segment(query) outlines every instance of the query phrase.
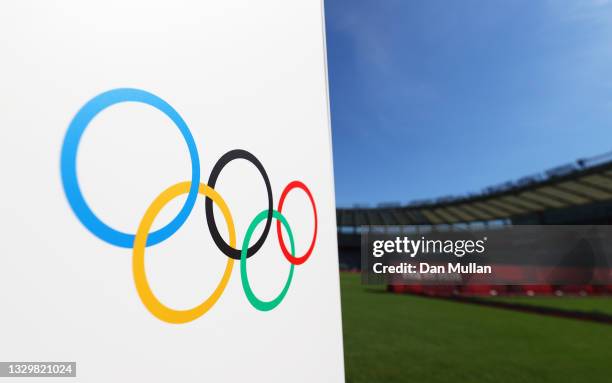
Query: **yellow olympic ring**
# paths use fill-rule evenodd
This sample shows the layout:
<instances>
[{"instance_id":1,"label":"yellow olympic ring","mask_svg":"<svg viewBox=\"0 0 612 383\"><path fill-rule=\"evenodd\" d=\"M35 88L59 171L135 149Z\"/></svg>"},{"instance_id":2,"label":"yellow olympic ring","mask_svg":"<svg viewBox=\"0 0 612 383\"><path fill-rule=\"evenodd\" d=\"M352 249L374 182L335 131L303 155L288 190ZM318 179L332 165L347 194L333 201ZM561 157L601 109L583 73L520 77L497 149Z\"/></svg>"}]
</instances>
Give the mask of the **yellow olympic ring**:
<instances>
[{"instance_id":1,"label":"yellow olympic ring","mask_svg":"<svg viewBox=\"0 0 612 383\"><path fill-rule=\"evenodd\" d=\"M185 310L176 310L168 307L159 301L151 289L146 276L144 262L145 249L148 235L154 220L163 207L173 199L180 195L189 193L191 182L187 181L173 185L161 193L148 208L139 225L133 244L133 275L136 288L142 302L149 312L162 321L178 324L192 321L203 315L215 304L222 294L229 280L233 268L234 260L229 256L224 273L219 283L213 292L204 302L193 308ZM215 190L204 184L199 183L198 193L210 198L220 209L226 221L229 234L229 244L233 249L236 244L236 235L233 220L229 210L224 200Z\"/></svg>"}]
</instances>

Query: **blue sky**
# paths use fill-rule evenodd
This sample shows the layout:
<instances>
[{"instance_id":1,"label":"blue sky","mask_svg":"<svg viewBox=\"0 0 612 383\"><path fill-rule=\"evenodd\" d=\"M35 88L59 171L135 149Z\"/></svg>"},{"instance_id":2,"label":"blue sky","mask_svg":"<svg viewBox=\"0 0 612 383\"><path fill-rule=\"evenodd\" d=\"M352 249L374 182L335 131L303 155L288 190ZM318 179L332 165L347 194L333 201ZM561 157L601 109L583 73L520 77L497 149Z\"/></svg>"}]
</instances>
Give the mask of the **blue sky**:
<instances>
[{"instance_id":1,"label":"blue sky","mask_svg":"<svg viewBox=\"0 0 612 383\"><path fill-rule=\"evenodd\" d=\"M326 26L337 205L342 206L399 202L479 191L484 187L515 179L581 158L612 151L612 1L479 0L326 0Z\"/></svg>"}]
</instances>

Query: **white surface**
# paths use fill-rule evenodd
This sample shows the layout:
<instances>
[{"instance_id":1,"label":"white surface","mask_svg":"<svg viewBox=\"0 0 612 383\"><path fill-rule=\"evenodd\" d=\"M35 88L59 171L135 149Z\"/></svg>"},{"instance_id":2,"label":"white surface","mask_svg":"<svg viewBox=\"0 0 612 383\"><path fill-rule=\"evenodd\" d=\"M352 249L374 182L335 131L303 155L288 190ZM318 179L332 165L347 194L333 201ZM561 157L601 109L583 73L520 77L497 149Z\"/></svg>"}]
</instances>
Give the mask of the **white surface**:
<instances>
[{"instance_id":1,"label":"white surface","mask_svg":"<svg viewBox=\"0 0 612 383\"><path fill-rule=\"evenodd\" d=\"M339 382L344 380L332 165L326 84L323 16L320 1L251 1L245 0L203 1L10 1L0 3L0 164L3 178L0 205L0 361L77 361L78 382L239 382ZM140 302L132 280L131 251L106 244L87 231L70 209L61 186L59 160L62 141L68 125L77 110L94 95L119 86L145 89L165 99L180 113L192 131L201 157L202 183L207 181L212 166L223 153L236 148L247 149L259 158L269 174L276 206L283 187L296 178L307 184L315 197L319 215L318 241L311 259L296 268L292 284L284 301L272 312L260 312L251 307L242 290L238 262L223 296L207 315L185 325L172 325L154 318ZM190 178L189 156L178 129L160 112L147 106L131 103L109 108L97 117L86 130L79 149L77 169L83 193L96 214L113 227L134 233L147 206L165 187ZM220 278L226 258L215 246L205 224L204 201L201 196L185 225L169 240L146 251L146 266L152 288L163 303L175 308L189 308L208 296ZM255 214L266 208L265 186L256 169L245 161L234 161L224 169L216 185L234 216L239 243ZM275 223L262 250L249 260L249 276L255 292L268 299L280 291L289 269L276 241ZM299 253L306 251L314 225L309 201L301 190L290 193L283 211L291 225ZM172 218L182 204L180 197L167 206L155 222L157 228ZM216 214L221 234L226 235L222 217Z\"/></svg>"}]
</instances>

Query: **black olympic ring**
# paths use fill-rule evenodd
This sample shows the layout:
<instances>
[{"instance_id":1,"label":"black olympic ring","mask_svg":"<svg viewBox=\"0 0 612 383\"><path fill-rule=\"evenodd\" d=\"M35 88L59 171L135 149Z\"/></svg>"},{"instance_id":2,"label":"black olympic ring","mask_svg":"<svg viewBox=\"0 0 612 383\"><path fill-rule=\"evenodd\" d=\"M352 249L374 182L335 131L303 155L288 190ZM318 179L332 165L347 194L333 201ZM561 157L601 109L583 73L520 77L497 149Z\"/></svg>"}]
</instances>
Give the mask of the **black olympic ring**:
<instances>
[{"instance_id":1,"label":"black olympic ring","mask_svg":"<svg viewBox=\"0 0 612 383\"><path fill-rule=\"evenodd\" d=\"M252 154L246 150L238 149L234 149L224 154L215 164L210 174L208 181L208 186L214 189L218 177L222 169L231 161L235 159L244 159L252 163L258 169L262 176L266 185L268 200L268 214L263 232L260 237L247 251L247 259L258 252L265 242L271 226L273 214L273 201L271 185L267 174L261 162ZM233 249L221 236L216 225L213 210L213 202L208 196L205 201L205 206L207 225L214 241L218 248L227 256L236 260L241 260L241 253L240 249Z\"/></svg>"}]
</instances>

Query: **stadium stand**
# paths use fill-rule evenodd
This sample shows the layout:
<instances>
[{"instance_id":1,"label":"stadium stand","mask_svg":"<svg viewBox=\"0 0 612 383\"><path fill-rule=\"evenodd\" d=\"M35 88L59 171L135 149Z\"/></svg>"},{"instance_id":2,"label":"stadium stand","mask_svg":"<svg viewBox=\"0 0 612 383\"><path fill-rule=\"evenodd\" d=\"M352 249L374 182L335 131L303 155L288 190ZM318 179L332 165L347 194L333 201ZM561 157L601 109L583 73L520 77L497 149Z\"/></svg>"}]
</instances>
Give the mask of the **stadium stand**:
<instances>
[{"instance_id":1,"label":"stadium stand","mask_svg":"<svg viewBox=\"0 0 612 383\"><path fill-rule=\"evenodd\" d=\"M455 197L449 196L431 200L417 201L404 205L396 203L380 204L373 208L361 206L337 209L338 240L341 270L360 270L360 234L363 226L384 226L388 229L408 233L419 225L420 230L426 227L452 229L455 225L474 229L496 225L523 225L527 224L550 225L612 224L612 152L597 156L583 159L536 174L483 189L481 193ZM469 295L506 293L523 294L550 294L557 293L580 294L607 293L612 291L612 286L548 286L544 285L530 286L483 286L473 285L468 287L440 288L413 286L408 287L392 286L389 290L399 292L418 292L428 294L464 294Z\"/></svg>"}]
</instances>

